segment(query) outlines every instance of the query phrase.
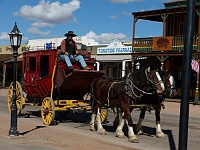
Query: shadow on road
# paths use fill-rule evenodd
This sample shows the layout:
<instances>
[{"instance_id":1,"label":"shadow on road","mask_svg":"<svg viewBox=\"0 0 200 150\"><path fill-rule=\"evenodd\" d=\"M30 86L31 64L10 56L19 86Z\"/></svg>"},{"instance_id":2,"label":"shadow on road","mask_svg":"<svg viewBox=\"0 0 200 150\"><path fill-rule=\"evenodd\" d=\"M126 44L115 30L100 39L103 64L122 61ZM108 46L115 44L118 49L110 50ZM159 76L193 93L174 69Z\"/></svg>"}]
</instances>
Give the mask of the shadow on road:
<instances>
[{"instance_id":1,"label":"shadow on road","mask_svg":"<svg viewBox=\"0 0 200 150\"><path fill-rule=\"evenodd\" d=\"M172 132L172 130L162 130L166 136L167 139L168 137L169 145L170 149L172 150L176 150L176 147L174 139ZM154 128L149 127L145 126L142 127L144 132L143 135L149 136L154 138L158 138L154 135L156 134L156 129Z\"/></svg>"},{"instance_id":2,"label":"shadow on road","mask_svg":"<svg viewBox=\"0 0 200 150\"><path fill-rule=\"evenodd\" d=\"M79 123L89 123L91 115L91 113L89 112L82 112L78 113L80 112L66 111L61 111L63 112L56 111L55 117L55 121L59 121L57 122L62 123L72 122ZM41 117L41 112L39 111L26 111L28 112L24 113L24 118L40 117Z\"/></svg>"},{"instance_id":3,"label":"shadow on road","mask_svg":"<svg viewBox=\"0 0 200 150\"><path fill-rule=\"evenodd\" d=\"M36 126L36 127L30 130L20 133L18 134L20 135L24 135L30 132L41 128L45 128L47 126Z\"/></svg>"}]
</instances>

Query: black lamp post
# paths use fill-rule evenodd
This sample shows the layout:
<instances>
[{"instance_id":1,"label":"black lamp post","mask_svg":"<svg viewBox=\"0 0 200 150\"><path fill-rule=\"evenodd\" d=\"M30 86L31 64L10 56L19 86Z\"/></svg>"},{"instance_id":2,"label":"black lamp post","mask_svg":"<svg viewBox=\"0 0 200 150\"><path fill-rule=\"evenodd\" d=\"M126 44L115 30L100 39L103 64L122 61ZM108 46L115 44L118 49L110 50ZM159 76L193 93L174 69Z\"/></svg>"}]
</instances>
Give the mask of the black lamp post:
<instances>
[{"instance_id":1,"label":"black lamp post","mask_svg":"<svg viewBox=\"0 0 200 150\"><path fill-rule=\"evenodd\" d=\"M19 30L17 26L16 21L13 29L8 35L10 36L10 42L11 46L13 49L14 62L13 77L13 91L11 107L11 124L9 132L9 136L18 136L17 125L17 114L16 97L16 68L18 52L18 48L19 48L21 44L22 34Z\"/></svg>"}]
</instances>

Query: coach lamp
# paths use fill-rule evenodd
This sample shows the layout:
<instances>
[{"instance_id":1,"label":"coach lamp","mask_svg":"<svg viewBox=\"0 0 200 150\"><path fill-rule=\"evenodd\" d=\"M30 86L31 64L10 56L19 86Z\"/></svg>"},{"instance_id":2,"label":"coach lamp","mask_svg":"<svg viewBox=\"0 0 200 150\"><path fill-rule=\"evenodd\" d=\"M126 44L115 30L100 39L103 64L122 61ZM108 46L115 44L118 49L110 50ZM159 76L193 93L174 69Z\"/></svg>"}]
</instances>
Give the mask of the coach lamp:
<instances>
[{"instance_id":1,"label":"coach lamp","mask_svg":"<svg viewBox=\"0 0 200 150\"><path fill-rule=\"evenodd\" d=\"M16 67L17 63L18 49L19 48L21 44L22 34L19 30L17 26L16 21L13 29L8 35L10 36L10 44L13 49L14 64L13 69L13 94L11 100L12 101L11 104L11 124L9 132L9 136L18 136L17 125L17 114L16 97Z\"/></svg>"},{"instance_id":2,"label":"coach lamp","mask_svg":"<svg viewBox=\"0 0 200 150\"><path fill-rule=\"evenodd\" d=\"M137 70L139 70L141 66L141 63L140 65L139 60L135 65Z\"/></svg>"}]
</instances>

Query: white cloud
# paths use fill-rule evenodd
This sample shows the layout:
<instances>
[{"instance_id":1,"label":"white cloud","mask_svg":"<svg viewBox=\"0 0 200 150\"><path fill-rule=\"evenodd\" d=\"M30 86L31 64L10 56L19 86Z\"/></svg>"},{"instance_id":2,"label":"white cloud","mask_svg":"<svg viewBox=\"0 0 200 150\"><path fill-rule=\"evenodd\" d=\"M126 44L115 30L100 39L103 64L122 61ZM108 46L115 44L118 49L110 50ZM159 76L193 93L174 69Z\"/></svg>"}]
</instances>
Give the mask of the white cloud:
<instances>
[{"instance_id":1,"label":"white cloud","mask_svg":"<svg viewBox=\"0 0 200 150\"><path fill-rule=\"evenodd\" d=\"M37 28L36 27L32 27L28 29L28 33L29 32L36 35L46 36L49 35L50 31L46 31L46 32L41 31Z\"/></svg>"},{"instance_id":2,"label":"white cloud","mask_svg":"<svg viewBox=\"0 0 200 150\"><path fill-rule=\"evenodd\" d=\"M124 39L128 37L124 34L122 33L115 34L113 33L103 33L99 35L95 35L97 34L92 31L91 31L85 35L87 37L93 39L98 42L101 43L108 43L112 40L115 39L124 40Z\"/></svg>"},{"instance_id":3,"label":"white cloud","mask_svg":"<svg viewBox=\"0 0 200 150\"><path fill-rule=\"evenodd\" d=\"M122 14L128 17L133 15L132 14L132 13L125 11L123 11Z\"/></svg>"},{"instance_id":4,"label":"white cloud","mask_svg":"<svg viewBox=\"0 0 200 150\"><path fill-rule=\"evenodd\" d=\"M8 33L4 32L3 31L0 35L0 40L9 40L9 37Z\"/></svg>"},{"instance_id":5,"label":"white cloud","mask_svg":"<svg viewBox=\"0 0 200 150\"><path fill-rule=\"evenodd\" d=\"M76 20L74 16L73 17L73 12L80 8L80 1L78 0L71 0L71 2L62 4L59 1L50 3L50 1L42 0L40 0L39 4L34 6L26 5L22 6L20 10L19 11L14 13L15 15L19 15L27 19L43 22L52 23L63 23L70 22L71 20L75 21Z\"/></svg>"},{"instance_id":6,"label":"white cloud","mask_svg":"<svg viewBox=\"0 0 200 150\"><path fill-rule=\"evenodd\" d=\"M119 17L118 16L112 15L108 17L111 19L115 20Z\"/></svg>"},{"instance_id":7,"label":"white cloud","mask_svg":"<svg viewBox=\"0 0 200 150\"><path fill-rule=\"evenodd\" d=\"M49 23L41 22L36 22L31 25L34 27L40 28L43 27L51 27L55 26Z\"/></svg>"},{"instance_id":8,"label":"white cloud","mask_svg":"<svg viewBox=\"0 0 200 150\"><path fill-rule=\"evenodd\" d=\"M0 35L0 40L7 40L5 41L10 40L9 36L7 32L2 32ZM29 39L27 37L23 37L22 35L22 40L25 41Z\"/></svg>"},{"instance_id":9,"label":"white cloud","mask_svg":"<svg viewBox=\"0 0 200 150\"><path fill-rule=\"evenodd\" d=\"M130 2L140 2L144 0L111 0L111 2L116 3L125 3L126 4Z\"/></svg>"}]
</instances>

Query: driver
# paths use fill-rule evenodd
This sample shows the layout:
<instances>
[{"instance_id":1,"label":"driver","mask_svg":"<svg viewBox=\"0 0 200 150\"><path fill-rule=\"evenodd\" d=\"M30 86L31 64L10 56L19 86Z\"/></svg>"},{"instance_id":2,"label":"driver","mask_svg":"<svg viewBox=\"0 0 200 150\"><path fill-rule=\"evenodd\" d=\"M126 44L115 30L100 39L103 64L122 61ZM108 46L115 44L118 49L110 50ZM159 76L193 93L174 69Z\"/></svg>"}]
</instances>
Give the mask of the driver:
<instances>
[{"instance_id":1,"label":"driver","mask_svg":"<svg viewBox=\"0 0 200 150\"><path fill-rule=\"evenodd\" d=\"M74 66L73 68L71 61L69 60L72 59L76 61L80 62L81 66L82 66L83 70L91 70L91 68L88 68L86 63L82 55L80 55L77 49L77 47L75 41L74 42L73 37L78 36L72 32L74 31L67 31L69 32L64 35L68 38L62 40L61 45L61 55L60 55L62 59L65 59L65 61L69 69L73 71L74 70Z\"/></svg>"}]
</instances>

